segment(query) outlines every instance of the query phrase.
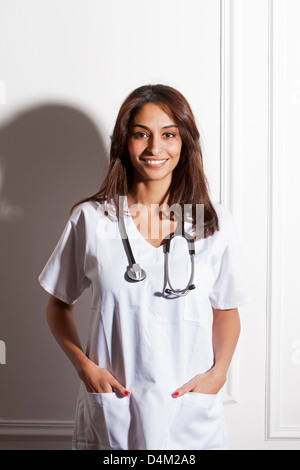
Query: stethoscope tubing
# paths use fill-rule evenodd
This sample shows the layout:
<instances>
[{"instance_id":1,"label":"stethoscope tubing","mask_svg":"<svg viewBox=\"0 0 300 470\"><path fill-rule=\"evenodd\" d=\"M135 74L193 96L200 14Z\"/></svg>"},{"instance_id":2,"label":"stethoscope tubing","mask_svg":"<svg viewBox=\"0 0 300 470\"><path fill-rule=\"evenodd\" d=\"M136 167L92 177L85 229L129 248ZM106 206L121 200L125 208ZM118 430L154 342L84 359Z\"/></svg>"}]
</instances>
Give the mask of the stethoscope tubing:
<instances>
[{"instance_id":1,"label":"stethoscope tubing","mask_svg":"<svg viewBox=\"0 0 300 470\"><path fill-rule=\"evenodd\" d=\"M166 254L165 274L168 287L165 289L165 293L169 295L174 295L178 297L187 295L191 290L195 289L195 285L193 284L194 278L194 270L195 246L193 238L188 235L184 230L184 221L182 221L182 232L178 231L172 232L166 240L166 249L165 256ZM187 285L184 289L174 289L170 281L169 270L169 261L171 241L175 236L182 236L187 241L189 253L191 261L191 273L189 281ZM132 281L138 282L143 280L147 277L145 272L136 261L133 254L131 246L125 226L123 214L123 209L121 206L118 220L119 218L119 227L122 239L125 244L125 249L130 261L130 265L126 272L127 277Z\"/></svg>"},{"instance_id":2,"label":"stethoscope tubing","mask_svg":"<svg viewBox=\"0 0 300 470\"><path fill-rule=\"evenodd\" d=\"M169 237L166 241L166 262L165 266L166 272L166 277L167 283L170 288L165 289L165 293L174 295L179 296L184 296L188 294L192 290L195 288L194 281L194 271L195 265L194 261L195 255L195 246L194 241L184 230L184 221L182 224L182 232L175 232L171 233ZM187 241L188 245L189 253L191 261L191 271L190 278L187 285L184 289L175 289L172 285L170 280L169 269L169 261L171 241L175 236L181 236Z\"/></svg>"}]
</instances>

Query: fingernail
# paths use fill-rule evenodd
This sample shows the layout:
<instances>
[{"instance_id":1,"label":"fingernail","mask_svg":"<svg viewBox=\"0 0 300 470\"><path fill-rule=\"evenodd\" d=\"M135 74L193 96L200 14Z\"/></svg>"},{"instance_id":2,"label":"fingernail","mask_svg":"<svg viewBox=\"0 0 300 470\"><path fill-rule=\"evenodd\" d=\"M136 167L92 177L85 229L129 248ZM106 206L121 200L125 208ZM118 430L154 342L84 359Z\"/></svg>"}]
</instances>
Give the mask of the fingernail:
<instances>
[{"instance_id":1,"label":"fingernail","mask_svg":"<svg viewBox=\"0 0 300 470\"><path fill-rule=\"evenodd\" d=\"M178 397L179 395L179 391L178 393L177 391L173 393L174 398L175 397Z\"/></svg>"},{"instance_id":2,"label":"fingernail","mask_svg":"<svg viewBox=\"0 0 300 470\"><path fill-rule=\"evenodd\" d=\"M130 394L130 392L126 390L125 389L124 394L127 396L131 395Z\"/></svg>"}]
</instances>

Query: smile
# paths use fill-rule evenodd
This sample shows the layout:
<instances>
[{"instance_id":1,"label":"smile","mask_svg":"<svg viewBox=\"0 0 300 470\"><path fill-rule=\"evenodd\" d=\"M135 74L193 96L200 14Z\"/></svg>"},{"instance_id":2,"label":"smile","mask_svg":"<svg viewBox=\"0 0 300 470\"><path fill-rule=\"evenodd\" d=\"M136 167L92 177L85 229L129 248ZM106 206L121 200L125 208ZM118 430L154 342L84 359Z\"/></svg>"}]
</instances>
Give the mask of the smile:
<instances>
[{"instance_id":1,"label":"smile","mask_svg":"<svg viewBox=\"0 0 300 470\"><path fill-rule=\"evenodd\" d=\"M142 159L142 161L146 163L147 166L152 167L160 167L164 165L166 163L167 159L156 160L146 159Z\"/></svg>"}]
</instances>

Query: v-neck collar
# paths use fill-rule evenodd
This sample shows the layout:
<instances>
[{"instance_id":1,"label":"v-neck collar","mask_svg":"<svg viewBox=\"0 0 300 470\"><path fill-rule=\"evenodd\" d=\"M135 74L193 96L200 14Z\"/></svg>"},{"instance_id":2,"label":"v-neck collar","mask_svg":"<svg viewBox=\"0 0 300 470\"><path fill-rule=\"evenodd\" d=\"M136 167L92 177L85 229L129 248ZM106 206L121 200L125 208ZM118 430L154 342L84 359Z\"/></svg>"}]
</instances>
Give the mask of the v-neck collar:
<instances>
[{"instance_id":1,"label":"v-neck collar","mask_svg":"<svg viewBox=\"0 0 300 470\"><path fill-rule=\"evenodd\" d=\"M125 196L124 199L124 210L127 215L129 222L127 225L127 230L132 234L133 238L137 238L141 240L149 249L154 251L157 252L161 251L164 249L165 243L162 244L157 247L156 247L146 240L141 233L137 227L131 215L131 213L128 205L127 196ZM128 236L130 235L128 232Z\"/></svg>"}]
</instances>

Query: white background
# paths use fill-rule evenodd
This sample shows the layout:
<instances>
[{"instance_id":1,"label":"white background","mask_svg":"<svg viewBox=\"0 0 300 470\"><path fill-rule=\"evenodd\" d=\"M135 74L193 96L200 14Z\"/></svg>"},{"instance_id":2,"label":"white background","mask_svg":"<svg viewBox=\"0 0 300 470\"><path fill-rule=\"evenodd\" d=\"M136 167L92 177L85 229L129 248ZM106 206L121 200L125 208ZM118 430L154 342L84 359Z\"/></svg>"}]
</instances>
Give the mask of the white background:
<instances>
[{"instance_id":1,"label":"white background","mask_svg":"<svg viewBox=\"0 0 300 470\"><path fill-rule=\"evenodd\" d=\"M179 89L192 105L202 136L206 169L213 199L225 203L232 211L240 234L253 302L241 310L242 332L236 356L231 368L226 389L227 413L231 449L300 449L300 411L298 402L300 355L300 328L297 309L299 250L296 202L299 198L299 143L297 137L300 103L299 33L296 20L300 13L298 0L193 0L113 1L96 0L78 1L0 0L0 185L1 271L0 339L6 344L6 365L0 365L0 448L47 448L52 449L69 448L79 381L76 374L50 334L45 319L47 296L38 285L37 278L60 236L72 204L98 190L106 168L110 135L120 104L131 90L146 83L165 83ZM76 315L84 346L86 341L90 295L87 291L77 303Z\"/></svg>"}]
</instances>

